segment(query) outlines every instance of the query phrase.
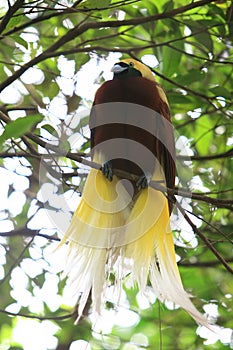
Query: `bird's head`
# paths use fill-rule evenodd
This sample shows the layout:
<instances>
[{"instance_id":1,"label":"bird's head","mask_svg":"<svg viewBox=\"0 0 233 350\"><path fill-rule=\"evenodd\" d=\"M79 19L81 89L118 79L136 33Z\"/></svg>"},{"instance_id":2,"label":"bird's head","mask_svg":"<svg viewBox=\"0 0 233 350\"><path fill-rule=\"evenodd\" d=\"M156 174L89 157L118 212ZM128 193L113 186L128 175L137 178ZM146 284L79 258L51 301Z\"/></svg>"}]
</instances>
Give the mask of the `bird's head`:
<instances>
[{"instance_id":1,"label":"bird's head","mask_svg":"<svg viewBox=\"0 0 233 350\"><path fill-rule=\"evenodd\" d=\"M132 59L125 59L118 62L113 66L112 71L114 73L114 77L119 77L119 78L123 77L127 77L140 76L147 79L154 81L155 81L154 75L153 74L151 70L147 66L136 60Z\"/></svg>"}]
</instances>

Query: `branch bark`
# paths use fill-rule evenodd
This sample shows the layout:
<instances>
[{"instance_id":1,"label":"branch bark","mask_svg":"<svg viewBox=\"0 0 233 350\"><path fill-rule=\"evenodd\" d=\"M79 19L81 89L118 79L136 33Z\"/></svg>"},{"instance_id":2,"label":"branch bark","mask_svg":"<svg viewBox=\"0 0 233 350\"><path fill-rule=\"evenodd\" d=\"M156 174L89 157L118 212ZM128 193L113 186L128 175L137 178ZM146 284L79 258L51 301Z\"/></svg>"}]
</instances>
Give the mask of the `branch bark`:
<instances>
[{"instance_id":1,"label":"branch bark","mask_svg":"<svg viewBox=\"0 0 233 350\"><path fill-rule=\"evenodd\" d=\"M116 28L123 26L127 26L132 25L136 26L145 23L153 22L154 21L168 18L172 18L177 15L188 11L195 8L209 4L216 0L199 0L201 1L192 2L189 4L166 12L145 17L141 17L119 21L117 20L99 21L97 22L91 21L81 24L79 24L70 30L63 36L60 38L46 50L42 53L30 61L25 64L13 74L0 84L0 92L16 80L29 68L41 62L50 57L53 52L58 50L61 47L77 37L90 29L98 29L107 27Z\"/></svg>"},{"instance_id":2,"label":"branch bark","mask_svg":"<svg viewBox=\"0 0 233 350\"><path fill-rule=\"evenodd\" d=\"M233 148L229 150L228 151L217 154L201 156L201 155L188 156L182 155L177 155L176 159L178 159L184 161L198 161L213 160L225 158L231 158L233 155ZM39 158L43 157L44 159L48 158L52 158L50 157L52 156L39 153L37 154L39 155L31 154L27 153L29 152L10 152L6 151L4 152L0 152L0 158L12 158L14 157ZM89 157L89 155L82 152L77 152L79 153L70 153L72 156L77 155L81 157ZM53 155L54 159L56 157L60 157L62 153L55 153L54 151Z\"/></svg>"},{"instance_id":3,"label":"branch bark","mask_svg":"<svg viewBox=\"0 0 233 350\"><path fill-rule=\"evenodd\" d=\"M43 234L39 232L41 230L33 230L26 228L28 227L23 227L7 232L0 232L0 237L12 237L16 236L33 237L38 236L46 239L56 241L60 241L60 239L58 237L49 235Z\"/></svg>"},{"instance_id":4,"label":"branch bark","mask_svg":"<svg viewBox=\"0 0 233 350\"><path fill-rule=\"evenodd\" d=\"M196 235L201 239L212 252L223 266L231 273L233 274L233 270L224 258L219 253L217 250L209 240L209 239L202 234L202 233L192 221L180 204L181 203L176 202L176 207L177 205L178 209L184 217L185 219L191 227Z\"/></svg>"},{"instance_id":5,"label":"branch bark","mask_svg":"<svg viewBox=\"0 0 233 350\"><path fill-rule=\"evenodd\" d=\"M11 7L9 4L9 8L7 12L0 23L0 35L3 32L13 15L17 10L21 8L24 2L24 0L17 0Z\"/></svg>"},{"instance_id":6,"label":"branch bark","mask_svg":"<svg viewBox=\"0 0 233 350\"><path fill-rule=\"evenodd\" d=\"M198 261L193 263L189 262L182 262L182 261L178 263L180 266L188 267L210 267L212 268L217 266L223 263L219 260L212 260L210 261ZM233 263L233 258L229 258L224 260L227 262L228 263Z\"/></svg>"},{"instance_id":7,"label":"branch bark","mask_svg":"<svg viewBox=\"0 0 233 350\"><path fill-rule=\"evenodd\" d=\"M57 315L49 316L42 316L29 314L21 313L14 313L9 311L3 310L5 309L0 309L0 313L2 313L6 314L10 316L19 316L27 318L36 319L43 321L44 320L64 320L73 317L76 313L76 311L67 314L61 315L55 316Z\"/></svg>"}]
</instances>

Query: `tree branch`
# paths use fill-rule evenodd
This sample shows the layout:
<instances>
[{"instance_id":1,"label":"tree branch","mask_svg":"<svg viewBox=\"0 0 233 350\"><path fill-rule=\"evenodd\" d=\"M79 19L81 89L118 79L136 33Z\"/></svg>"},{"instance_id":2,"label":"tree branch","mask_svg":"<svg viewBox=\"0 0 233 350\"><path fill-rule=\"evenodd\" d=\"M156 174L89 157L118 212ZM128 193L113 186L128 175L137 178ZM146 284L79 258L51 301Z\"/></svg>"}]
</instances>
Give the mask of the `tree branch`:
<instances>
[{"instance_id":1,"label":"tree branch","mask_svg":"<svg viewBox=\"0 0 233 350\"><path fill-rule=\"evenodd\" d=\"M198 261L193 263L189 262L182 262L182 261L178 263L178 265L186 267L214 267L222 264L223 263L219 260L213 260L211 261ZM233 258L229 258L224 260L227 262L228 263L233 263Z\"/></svg>"},{"instance_id":2,"label":"tree branch","mask_svg":"<svg viewBox=\"0 0 233 350\"><path fill-rule=\"evenodd\" d=\"M148 23L154 21L173 17L179 14L186 12L191 9L192 9L208 4L216 0L200 0L178 8L169 11L154 15L145 17L141 17L119 21L113 20L94 22L94 21L76 25L76 26L68 31L65 35L60 38L46 50L42 53L24 65L13 74L6 79L0 86L0 92L17 79L29 68L50 57L53 52L58 50L60 47L69 42L90 29L98 29L106 27L116 28L118 27L132 25L136 26L144 23Z\"/></svg>"},{"instance_id":3,"label":"tree branch","mask_svg":"<svg viewBox=\"0 0 233 350\"><path fill-rule=\"evenodd\" d=\"M33 230L27 228L27 227L23 227L7 232L0 232L0 236L3 237L11 237L18 236L33 237L37 236L50 240L56 241L60 241L60 239L58 237L49 235L43 234L39 232L41 230Z\"/></svg>"},{"instance_id":4,"label":"tree branch","mask_svg":"<svg viewBox=\"0 0 233 350\"><path fill-rule=\"evenodd\" d=\"M4 277L0 282L0 286L1 285L6 281L9 276L10 278L11 273L14 268L14 267L18 265L21 259L26 251L30 246L32 243L34 239L34 237L32 237L28 243L26 245L22 251L19 255L15 260L7 272Z\"/></svg>"},{"instance_id":5,"label":"tree branch","mask_svg":"<svg viewBox=\"0 0 233 350\"><path fill-rule=\"evenodd\" d=\"M60 17L65 15L72 14L82 13L84 14L89 12L92 13L94 9L87 8L79 9L81 8L76 8L77 5L83 1L83 0L79 1L77 1L72 5L74 6L64 8L64 10L60 11L52 9L54 11L45 15L43 11L41 15L35 18L31 19L24 23L14 27L4 33L4 36L8 36L23 30L28 27L44 21L46 21L52 18L56 17ZM118 2L120 3L115 3L111 6L108 7L108 9L113 8L111 9L118 7L116 6L121 6L121 8L124 4L125 6L124 2ZM133 3L137 2L139 0L135 0L131 1L128 1L128 4L125 4L127 5ZM48 9L47 7L46 10ZM97 9L100 10L102 9Z\"/></svg>"},{"instance_id":6,"label":"tree branch","mask_svg":"<svg viewBox=\"0 0 233 350\"><path fill-rule=\"evenodd\" d=\"M3 32L6 27L8 23L11 19L13 15L17 10L21 8L24 2L24 0L17 0L11 7L9 4L9 8L7 12L0 23L0 35Z\"/></svg>"},{"instance_id":7,"label":"tree branch","mask_svg":"<svg viewBox=\"0 0 233 350\"><path fill-rule=\"evenodd\" d=\"M175 158L183 161L198 161L213 160L225 158L231 158L233 155L233 148L223 153L222 153L210 155L205 155L201 156L197 155L192 156L178 155ZM49 158L47 159L51 158L51 155L42 154L41 153L35 154L31 154L25 151L26 152L20 151L22 152L12 152L7 151L3 152L0 152L0 158L5 158L10 157L8 158L18 157L35 158L39 158L43 157L44 159ZM81 152L76 152L78 153L69 153L73 156L73 155L77 155L81 157L89 157L89 155L85 153ZM55 153L55 151L52 155L55 159L55 157L60 157L62 153Z\"/></svg>"},{"instance_id":8,"label":"tree branch","mask_svg":"<svg viewBox=\"0 0 233 350\"><path fill-rule=\"evenodd\" d=\"M212 155L198 156L200 155L189 156L179 155L178 154L177 159L180 159L184 161L187 160L187 161L189 160L194 161L192 160L201 161L208 160L212 160L231 157L233 156L233 148L232 148L228 150L228 151L217 154Z\"/></svg>"},{"instance_id":9,"label":"tree branch","mask_svg":"<svg viewBox=\"0 0 233 350\"><path fill-rule=\"evenodd\" d=\"M34 319L43 320L53 320L57 321L60 320L64 320L72 317L76 315L76 309L74 312L62 315L55 316L41 316L28 314L22 313L15 313L1 309L0 308L0 313L2 313L6 314L10 316L17 316Z\"/></svg>"},{"instance_id":10,"label":"tree branch","mask_svg":"<svg viewBox=\"0 0 233 350\"><path fill-rule=\"evenodd\" d=\"M219 253L209 240L209 239L205 237L202 233L192 221L180 204L179 202L176 202L176 205L178 209L185 219L189 224L193 230L196 235L201 238L201 239L205 244L212 252L217 258L222 265L231 273L233 274L233 270L227 262ZM172 198L170 199L174 201L174 197Z\"/></svg>"}]
</instances>

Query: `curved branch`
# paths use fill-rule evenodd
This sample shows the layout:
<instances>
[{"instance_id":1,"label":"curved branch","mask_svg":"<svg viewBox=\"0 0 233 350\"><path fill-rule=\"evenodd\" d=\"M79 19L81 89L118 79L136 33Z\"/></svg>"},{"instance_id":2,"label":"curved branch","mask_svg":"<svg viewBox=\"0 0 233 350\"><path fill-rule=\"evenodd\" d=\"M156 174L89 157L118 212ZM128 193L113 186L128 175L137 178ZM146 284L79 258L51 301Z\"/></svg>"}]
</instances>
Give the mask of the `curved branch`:
<instances>
[{"instance_id":1,"label":"curved branch","mask_svg":"<svg viewBox=\"0 0 233 350\"><path fill-rule=\"evenodd\" d=\"M28 27L48 20L55 17L60 17L66 15L80 13L84 13L93 12L93 9L89 8L85 8L81 9L80 8L76 8L77 5L83 1L81 0L82 1L77 1L70 7L65 7L63 11L60 11L52 9L54 11L45 15L43 11L41 15L15 27L11 29L4 33L4 36L8 36L12 34L16 33ZM133 0L128 2L127 4L123 3L125 2L114 3L111 7L111 5L107 8L109 9L113 9L119 6L123 7L123 5L126 5L133 3L137 2L139 0ZM99 11L103 9L98 8ZM47 7L46 10L48 9Z\"/></svg>"},{"instance_id":2,"label":"curved branch","mask_svg":"<svg viewBox=\"0 0 233 350\"><path fill-rule=\"evenodd\" d=\"M223 65L228 64L232 65L232 61L225 60L221 59L223 60L212 59L206 56L199 56L199 55L188 52L170 44L169 42L167 45L172 48L172 49L185 55L193 58L196 59L209 62L212 63ZM223 23L222 25L224 25Z\"/></svg>"},{"instance_id":3,"label":"curved branch","mask_svg":"<svg viewBox=\"0 0 233 350\"><path fill-rule=\"evenodd\" d=\"M225 158L231 158L233 155L233 148L223 153L222 153L210 155L206 155L200 156L196 155L192 156L178 155L175 158L183 161L198 161L213 160ZM47 158L51 158L51 156L49 155L42 154L38 153L38 155L32 154L26 152L10 152L6 151L4 152L0 152L0 158L5 158L10 157L8 158L18 157L35 158L39 158L43 157L44 159ZM74 154L82 157L89 157L89 155L80 151ZM53 153L53 157L59 157L62 155L59 153ZM71 153L73 157L74 153ZM72 174L69 175L72 176Z\"/></svg>"},{"instance_id":4,"label":"curved branch","mask_svg":"<svg viewBox=\"0 0 233 350\"><path fill-rule=\"evenodd\" d=\"M177 203L176 201L176 205L178 209L188 223L191 227L196 235L201 239L212 252L223 266L231 273L233 274L233 270L223 256L219 254L219 253L217 250L209 240L209 239L202 234L202 233L192 221L183 208L178 201ZM172 198L170 199L174 201L174 197L170 197Z\"/></svg>"},{"instance_id":5,"label":"curved branch","mask_svg":"<svg viewBox=\"0 0 233 350\"><path fill-rule=\"evenodd\" d=\"M201 161L208 160L212 160L231 157L233 156L233 148L232 148L228 150L228 151L217 154L212 155L200 156L197 155L191 156L178 155L177 158L178 159L180 159L184 161L192 160Z\"/></svg>"},{"instance_id":6,"label":"curved branch","mask_svg":"<svg viewBox=\"0 0 233 350\"><path fill-rule=\"evenodd\" d=\"M0 33L2 33L11 19L13 15L17 10L21 8L24 2L24 0L17 0L11 7L9 4L9 8L7 12L0 23Z\"/></svg>"},{"instance_id":7,"label":"curved branch","mask_svg":"<svg viewBox=\"0 0 233 350\"><path fill-rule=\"evenodd\" d=\"M34 239L34 235L26 245L22 251L19 255L15 260L7 272L4 277L0 282L0 286L1 285L6 281L8 277L10 277L12 271L15 267L16 266L18 265L24 255L24 254L30 246L32 243Z\"/></svg>"},{"instance_id":8,"label":"curved branch","mask_svg":"<svg viewBox=\"0 0 233 350\"><path fill-rule=\"evenodd\" d=\"M26 227L21 227L23 228L16 229L12 231L6 232L0 232L0 237L12 237L17 236L34 237L36 236L41 237L49 240L56 241L60 241L60 239L58 237L49 235L43 234L39 232L41 230L33 230L29 229Z\"/></svg>"},{"instance_id":9,"label":"curved branch","mask_svg":"<svg viewBox=\"0 0 233 350\"><path fill-rule=\"evenodd\" d=\"M21 313L15 313L1 309L0 308L0 313L2 313L6 314L10 316L19 316L27 318L42 320L56 320L56 321L60 320L64 320L72 317L76 315L76 309L74 312L62 315L55 316L41 316L29 314Z\"/></svg>"},{"instance_id":10,"label":"curved branch","mask_svg":"<svg viewBox=\"0 0 233 350\"><path fill-rule=\"evenodd\" d=\"M214 260L210 261L198 261L193 263L189 262L182 262L182 261L178 263L179 266L190 267L214 267L219 265L223 263L222 262L218 260ZM227 262L228 263L233 263L233 258L229 258L224 260Z\"/></svg>"}]
</instances>

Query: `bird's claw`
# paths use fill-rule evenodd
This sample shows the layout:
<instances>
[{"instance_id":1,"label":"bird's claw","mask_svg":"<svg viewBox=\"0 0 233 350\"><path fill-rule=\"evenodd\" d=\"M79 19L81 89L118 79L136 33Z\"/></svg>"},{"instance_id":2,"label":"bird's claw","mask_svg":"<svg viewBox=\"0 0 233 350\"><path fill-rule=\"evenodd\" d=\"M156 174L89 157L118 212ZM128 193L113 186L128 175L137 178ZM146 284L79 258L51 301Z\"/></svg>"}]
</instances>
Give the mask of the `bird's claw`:
<instances>
[{"instance_id":1,"label":"bird's claw","mask_svg":"<svg viewBox=\"0 0 233 350\"><path fill-rule=\"evenodd\" d=\"M113 177L113 170L111 161L108 161L103 164L101 169L104 176L110 181L112 181Z\"/></svg>"},{"instance_id":2,"label":"bird's claw","mask_svg":"<svg viewBox=\"0 0 233 350\"><path fill-rule=\"evenodd\" d=\"M140 189L144 189L148 187L149 185L149 183L151 179L151 174L145 174L141 176L140 176L136 183L136 187L140 190Z\"/></svg>"}]
</instances>

